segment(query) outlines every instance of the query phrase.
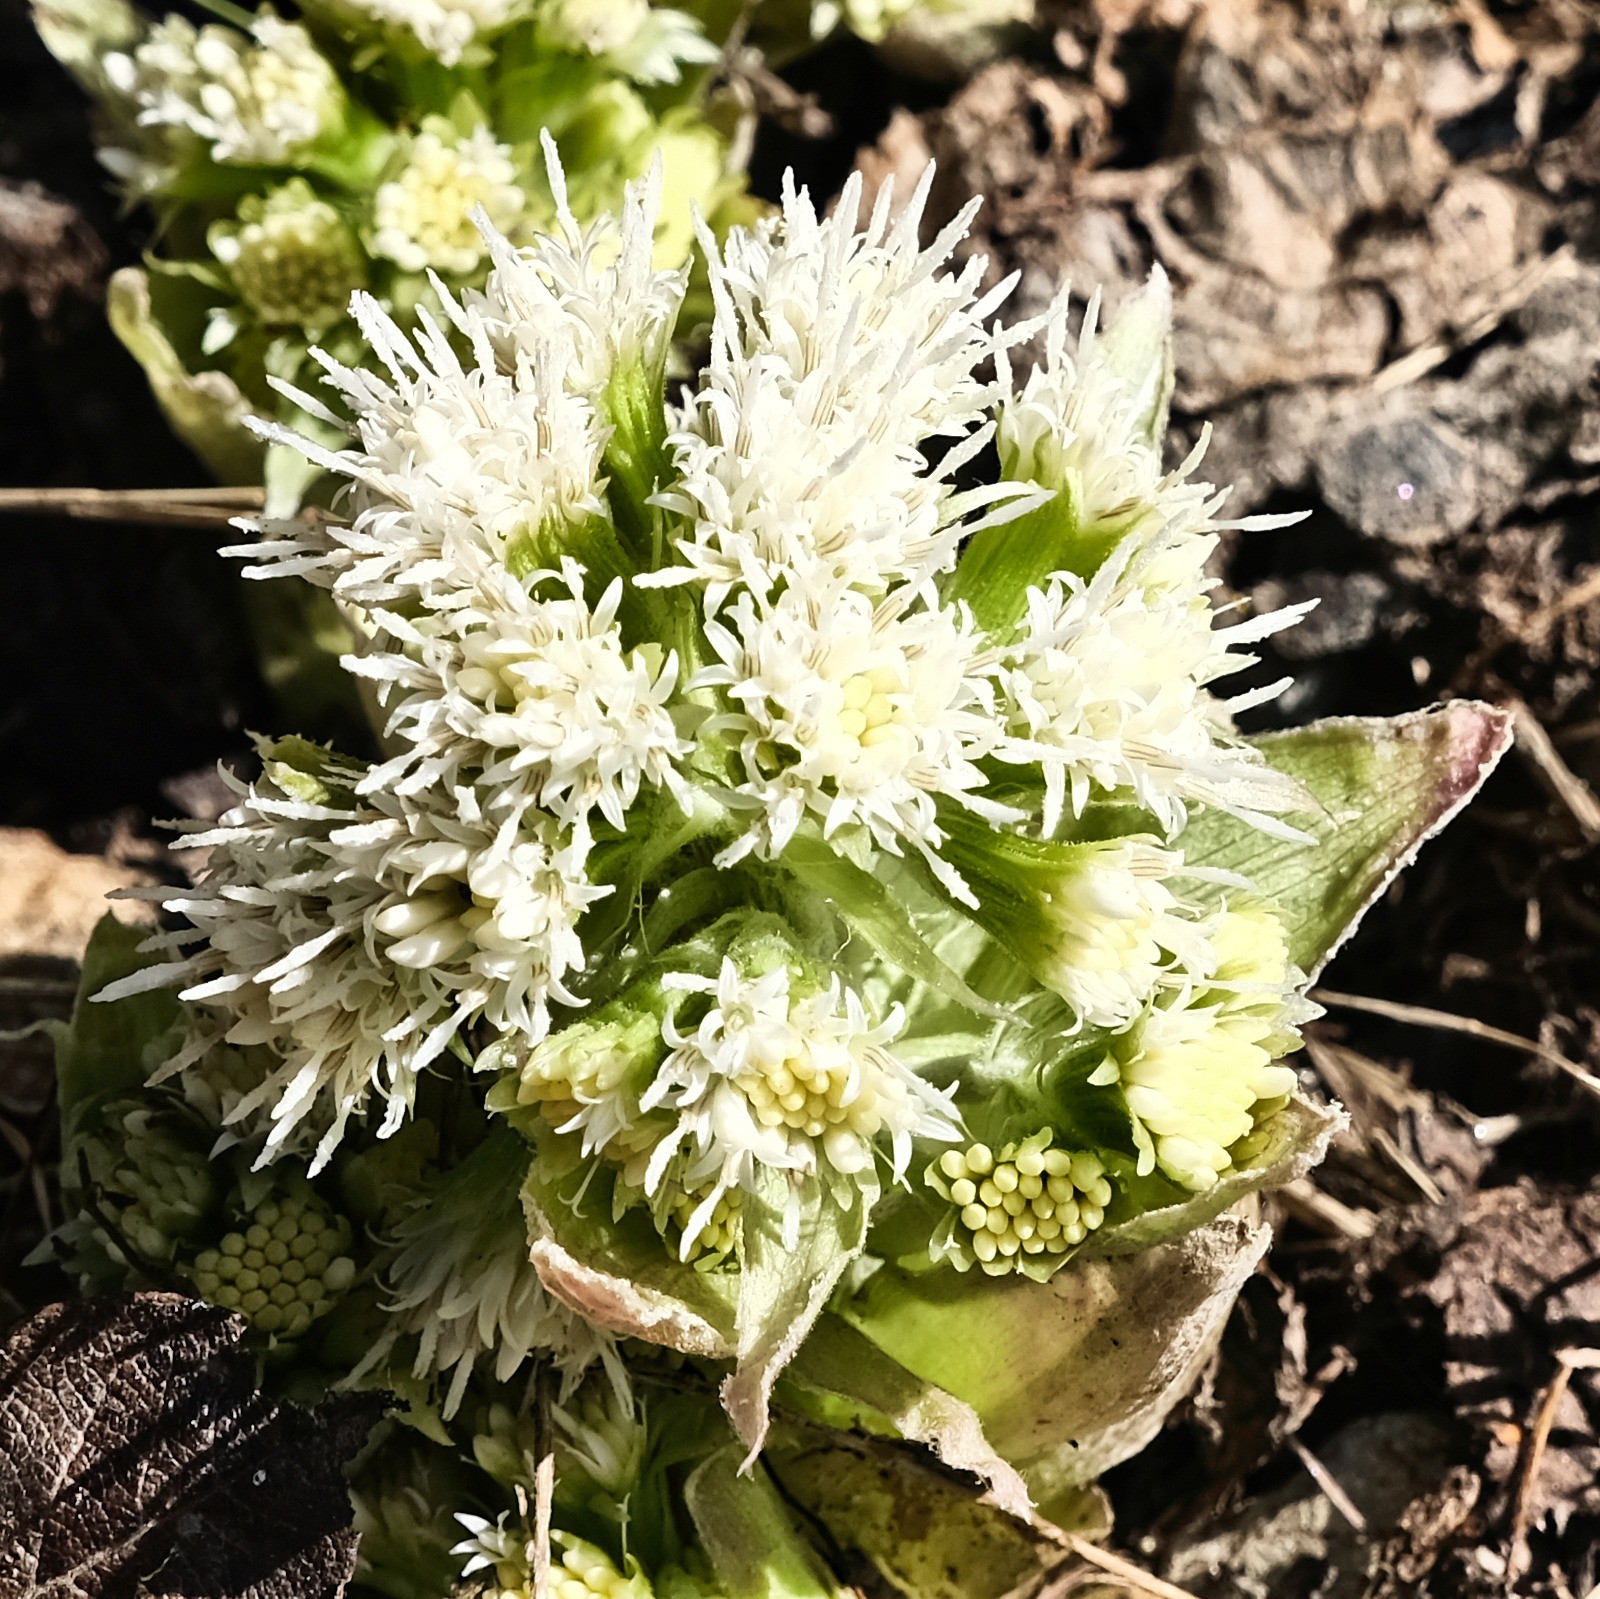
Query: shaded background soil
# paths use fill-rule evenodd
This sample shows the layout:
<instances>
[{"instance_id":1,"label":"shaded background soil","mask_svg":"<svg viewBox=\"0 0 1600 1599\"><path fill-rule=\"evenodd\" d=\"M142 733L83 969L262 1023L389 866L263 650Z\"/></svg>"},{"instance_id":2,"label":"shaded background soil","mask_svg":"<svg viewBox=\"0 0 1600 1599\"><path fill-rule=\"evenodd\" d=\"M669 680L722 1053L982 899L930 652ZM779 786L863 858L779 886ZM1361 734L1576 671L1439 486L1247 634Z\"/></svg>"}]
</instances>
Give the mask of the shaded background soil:
<instances>
[{"instance_id":1,"label":"shaded background soil","mask_svg":"<svg viewBox=\"0 0 1600 1599\"><path fill-rule=\"evenodd\" d=\"M859 164L870 185L938 158L937 210L986 196L974 244L1037 310L1065 277L1116 299L1160 260L1175 280L1179 369L1174 450L1215 425L1205 476L1237 484L1237 511L1311 510L1299 527L1232 540L1224 574L1234 592L1261 607L1316 596L1321 606L1262 669L1296 676L1277 718L1398 711L1445 697L1477 694L1515 710L1520 742L1478 803L1396 885L1327 977L1335 993L1402 1006L1389 1016L1331 1001L1305 1060L1306 1079L1351 1108L1353 1129L1319 1174L1281 1199L1280 1243L1245 1295L1209 1381L1151 1449L1111 1477L1121 1546L1196 1596L1591 1595L1599 1581L1600 1188L1595 1161L1600 1055L1600 303L1600 8L1570 0L1531 4L1246 0L1046 0L1042 24L969 79L936 84L904 76L855 42L835 45L787 74L833 121L825 139L766 125L752 175L770 196L786 163L828 194ZM157 868L150 818L208 803L204 771L277 722L251 654L235 579L204 534L14 515L0 521L12 600L0 653L0 1027L65 1012L75 956L105 887ZM95 164L80 99L35 40L20 0L0 0L0 486L166 487L204 481L166 431L98 310L108 270L138 257L138 223L118 216ZM0 1061L0 1311L46 1300L62 1284L16 1265L49 1214L49 1051L34 1037ZM1502 1031L1511 1043L1449 1026L1452 1017Z\"/></svg>"}]
</instances>

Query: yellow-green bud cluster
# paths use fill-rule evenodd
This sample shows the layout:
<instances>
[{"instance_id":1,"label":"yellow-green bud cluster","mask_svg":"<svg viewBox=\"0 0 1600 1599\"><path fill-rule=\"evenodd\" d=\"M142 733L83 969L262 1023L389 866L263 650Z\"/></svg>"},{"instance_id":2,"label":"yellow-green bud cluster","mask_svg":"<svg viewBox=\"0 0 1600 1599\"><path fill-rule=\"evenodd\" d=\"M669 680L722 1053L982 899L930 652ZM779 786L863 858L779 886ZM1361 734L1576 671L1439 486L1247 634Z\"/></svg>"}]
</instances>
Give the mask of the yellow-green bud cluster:
<instances>
[{"instance_id":1,"label":"yellow-green bud cluster","mask_svg":"<svg viewBox=\"0 0 1600 1599\"><path fill-rule=\"evenodd\" d=\"M986 1274L1000 1276L1036 1263L1048 1266L1080 1244L1100 1224L1113 1194L1102 1163L1093 1153L1054 1148L1048 1128L1022 1142L1007 1145L997 1156L985 1143L943 1153L927 1173L928 1183L956 1208L948 1226L947 1254L961 1270L975 1261Z\"/></svg>"},{"instance_id":2,"label":"yellow-green bud cluster","mask_svg":"<svg viewBox=\"0 0 1600 1599\"><path fill-rule=\"evenodd\" d=\"M266 325L319 330L342 316L352 293L366 284L365 258L355 234L334 207L318 197L304 179L295 179L262 197L249 196L240 206L238 224L214 230L211 242L218 259L227 266L241 298Z\"/></svg>"},{"instance_id":3,"label":"yellow-green bud cluster","mask_svg":"<svg viewBox=\"0 0 1600 1599\"><path fill-rule=\"evenodd\" d=\"M83 1164L97 1203L108 1208L123 1239L141 1261L165 1265L174 1259L178 1245L198 1231L217 1198L210 1167L204 1152L152 1108L118 1102L107 1108L100 1133L86 1140L82 1146Z\"/></svg>"},{"instance_id":4,"label":"yellow-green bud cluster","mask_svg":"<svg viewBox=\"0 0 1600 1599\"><path fill-rule=\"evenodd\" d=\"M547 1589L550 1599L652 1599L653 1589L636 1562L630 1560L631 1573L625 1574L603 1549L568 1532L551 1531L552 1557ZM455 1552L473 1555L464 1574L488 1567L492 1578L480 1591L480 1599L535 1599L531 1566L531 1543L521 1531L486 1525L464 1515L457 1520L479 1529L475 1538L458 1545Z\"/></svg>"},{"instance_id":5,"label":"yellow-green bud cluster","mask_svg":"<svg viewBox=\"0 0 1600 1599\"><path fill-rule=\"evenodd\" d=\"M732 1187L718 1197L710 1215L691 1238L688 1233L693 1217L705 1200L706 1194L692 1192L674 1184L662 1189L664 1234L678 1241L683 1259L703 1270L713 1268L733 1255L740 1237L742 1221L741 1190Z\"/></svg>"},{"instance_id":6,"label":"yellow-green bud cluster","mask_svg":"<svg viewBox=\"0 0 1600 1599\"><path fill-rule=\"evenodd\" d=\"M577 1022L531 1051L520 1068L516 1089L516 1103L521 1106L537 1106L551 1125L560 1127L579 1115L584 1106L624 1093L629 1077L637 1071L642 1055L659 1052L659 1024L653 1016L641 1015L599 1023Z\"/></svg>"},{"instance_id":7,"label":"yellow-green bud cluster","mask_svg":"<svg viewBox=\"0 0 1600 1599\"><path fill-rule=\"evenodd\" d=\"M349 1252L352 1241L350 1225L309 1193L265 1202L255 1209L246 1228L226 1234L216 1248L199 1254L188 1272L203 1298L244 1316L256 1331L289 1339L301 1336L353 1282L358 1268Z\"/></svg>"},{"instance_id":8,"label":"yellow-green bud cluster","mask_svg":"<svg viewBox=\"0 0 1600 1599\"><path fill-rule=\"evenodd\" d=\"M549 1587L553 1599L649 1599L652 1589L641 1573L624 1574L604 1551L595 1545L567 1533L556 1531L550 1537L560 1557L552 1559Z\"/></svg>"}]
</instances>

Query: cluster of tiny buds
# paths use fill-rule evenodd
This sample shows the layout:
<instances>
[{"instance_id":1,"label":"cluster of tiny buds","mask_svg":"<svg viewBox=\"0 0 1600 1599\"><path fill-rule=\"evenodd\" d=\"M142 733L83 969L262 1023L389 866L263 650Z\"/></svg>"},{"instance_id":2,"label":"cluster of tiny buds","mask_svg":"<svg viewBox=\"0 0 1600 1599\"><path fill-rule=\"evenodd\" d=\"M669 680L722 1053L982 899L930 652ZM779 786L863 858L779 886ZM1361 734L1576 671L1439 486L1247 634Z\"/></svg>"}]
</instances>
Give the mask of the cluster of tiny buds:
<instances>
[{"instance_id":1,"label":"cluster of tiny buds","mask_svg":"<svg viewBox=\"0 0 1600 1599\"><path fill-rule=\"evenodd\" d=\"M775 1064L758 1062L734 1078L735 1085L750 1102L757 1121L766 1128L782 1126L812 1138L823 1138L832 1128L845 1127L866 1140L875 1138L885 1122L880 1099L903 1100L905 1090L886 1074L866 1075L847 1050L828 1051L826 1056L803 1042L794 1054Z\"/></svg>"},{"instance_id":2,"label":"cluster of tiny buds","mask_svg":"<svg viewBox=\"0 0 1600 1599\"><path fill-rule=\"evenodd\" d=\"M1019 1268L1027 1256L1064 1255L1100 1225L1113 1194L1101 1161L1092 1153L1052 1148L1039 1136L1003 1148L998 1158L985 1143L943 1153L929 1176L930 1183L957 1207L956 1229L966 1250L988 1275L1001 1275Z\"/></svg>"},{"instance_id":3,"label":"cluster of tiny buds","mask_svg":"<svg viewBox=\"0 0 1600 1599\"><path fill-rule=\"evenodd\" d=\"M719 1197L710 1216L701 1226L696 1236L687 1241L686 1259L704 1268L711 1268L733 1255L740 1236L741 1220L741 1192L736 1188L729 1188ZM666 1219L682 1237L705 1196L675 1187L666 1195Z\"/></svg>"},{"instance_id":4,"label":"cluster of tiny buds","mask_svg":"<svg viewBox=\"0 0 1600 1599\"><path fill-rule=\"evenodd\" d=\"M636 1599L642 1583L624 1574L601 1549L583 1540L553 1531L550 1538L560 1551L560 1559L552 1561L549 1577L549 1592L553 1599Z\"/></svg>"},{"instance_id":5,"label":"cluster of tiny buds","mask_svg":"<svg viewBox=\"0 0 1600 1599\"><path fill-rule=\"evenodd\" d=\"M245 1230L226 1234L216 1248L201 1252L188 1273L204 1299L245 1316L256 1331L289 1339L301 1336L353 1282L358 1268L348 1252L353 1239L348 1222L329 1211L313 1197L291 1197L280 1201L266 1201L255 1209Z\"/></svg>"}]
</instances>

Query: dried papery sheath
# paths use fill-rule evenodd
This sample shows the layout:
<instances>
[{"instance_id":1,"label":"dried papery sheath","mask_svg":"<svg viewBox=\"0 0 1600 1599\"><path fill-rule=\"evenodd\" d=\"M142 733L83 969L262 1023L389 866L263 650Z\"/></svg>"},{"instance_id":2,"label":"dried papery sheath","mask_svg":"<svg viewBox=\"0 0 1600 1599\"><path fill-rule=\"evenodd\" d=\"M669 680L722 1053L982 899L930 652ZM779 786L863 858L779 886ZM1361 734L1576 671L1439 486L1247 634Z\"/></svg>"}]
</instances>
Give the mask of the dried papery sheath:
<instances>
[{"instance_id":1,"label":"dried papery sheath","mask_svg":"<svg viewBox=\"0 0 1600 1599\"><path fill-rule=\"evenodd\" d=\"M1007 328L978 259L952 264L971 211L924 245L927 176L900 213L887 186L865 218L855 184L827 215L790 183L780 215L700 241L712 328L704 370L666 380L687 275L657 254L668 163L628 193L620 217L580 222L576 179L545 144L553 223L506 234L486 198L470 234L429 211L414 165L510 184L471 106L383 166L396 230L443 275L489 263L481 285L435 278L409 321L358 295L354 336L315 358L321 385L283 391L319 437L261 424L345 486L331 511L261 522L236 549L254 579L302 578L333 594L361 631L344 669L365 688L382 753L358 762L295 739L260 746L264 772L179 843L205 854L189 888L154 890L175 923L149 938L109 930L60 1073L86 1190L68 1243L86 1280L171 1268L249 1321L252 1344L297 1382L387 1388L406 1424L361 1490L372 1570L393 1599L504 1596L840 1599L811 1535L868 1559L885 1541L859 1519L890 1483L917 1486L887 1582L1020 1550L1008 1590L1049 1580L1036 1514L1149 1436L1260 1253L1262 1233L1232 1205L1310 1168L1340 1123L1282 1062L1299 1047L1307 979L1396 870L1492 765L1505 729L1482 707L1251 738L1235 718L1272 695L1249 652L1300 614L1239 615L1210 575L1222 498L1164 459L1169 299L1161 279L1070 340L1064 303L1045 321L1043 366L1016 371L1038 324ZM234 282L262 314L337 277L349 217L317 188L287 182L228 236ZM474 12L450 35L462 58L528 24L625 56L612 15L555 3L526 20ZM443 20L420 6L382 23L408 61Z\"/></svg>"}]
</instances>

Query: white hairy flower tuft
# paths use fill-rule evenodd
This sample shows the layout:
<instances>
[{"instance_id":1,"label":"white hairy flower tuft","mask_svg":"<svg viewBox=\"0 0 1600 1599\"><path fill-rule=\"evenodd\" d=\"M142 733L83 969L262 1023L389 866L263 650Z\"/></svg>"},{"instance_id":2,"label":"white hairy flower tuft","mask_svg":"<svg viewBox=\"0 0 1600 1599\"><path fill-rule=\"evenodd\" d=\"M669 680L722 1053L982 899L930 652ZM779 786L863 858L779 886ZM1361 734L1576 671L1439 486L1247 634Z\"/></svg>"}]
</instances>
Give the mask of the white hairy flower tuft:
<instances>
[{"instance_id":1,"label":"white hairy flower tuft","mask_svg":"<svg viewBox=\"0 0 1600 1599\"><path fill-rule=\"evenodd\" d=\"M922 581L952 564L959 539L989 521L1017 513L1039 498L1029 487L1007 482L956 493L949 480L991 436L984 418L991 390L973 375L991 342L981 326L1012 285L979 294L984 259L974 257L956 274L943 271L977 207L968 207L924 250L917 240L932 168L905 209L891 221L892 194L886 184L866 224L858 227L861 181L853 176L831 216L820 218L806 193L786 184L781 220L730 234L722 250L702 231L715 305L710 362L672 440L679 477L658 501L690 522L690 532L678 542L682 565L655 575L654 581L703 583L709 612L741 583L763 596L786 568L819 567L842 583L879 594L896 580ZM929 439L952 441L935 466L924 449Z\"/></svg>"},{"instance_id":2,"label":"white hairy flower tuft","mask_svg":"<svg viewBox=\"0 0 1600 1599\"><path fill-rule=\"evenodd\" d=\"M496 230L514 227L526 203L509 146L497 142L488 128L481 125L463 137L432 118L409 144L401 173L378 188L374 201L373 253L392 260L405 270L420 273L430 268L455 277L473 273L489 254L488 237L476 217L479 211Z\"/></svg>"},{"instance_id":3,"label":"white hairy flower tuft","mask_svg":"<svg viewBox=\"0 0 1600 1599\"><path fill-rule=\"evenodd\" d=\"M578 53L605 57L611 65L638 84L678 84L685 65L707 65L719 58L719 47L706 37L698 20L684 11L653 6L646 0L555 0L540 12L541 35L551 44Z\"/></svg>"},{"instance_id":4,"label":"white hairy flower tuft","mask_svg":"<svg viewBox=\"0 0 1600 1599\"><path fill-rule=\"evenodd\" d=\"M211 851L192 890L154 892L191 930L157 937L154 946L201 945L188 957L147 968L96 996L105 1000L156 986L180 986L182 997L214 1019L157 1076L179 1074L219 1037L236 1046L273 1045L278 1063L229 1113L230 1125L270 1106L271 1125L258 1164L274 1158L306 1127L319 1134L312 1173L326 1164L351 1118L382 1101L381 1137L394 1133L410 1110L418 1075L476 1018L538 1038L548 1031L550 1003L578 1004L565 983L585 961L575 924L587 905L607 892L588 883L572 850L536 831L488 827L457 810L426 809L381 793L356 801L360 769L329 763L308 793L301 773L288 778L304 797L269 782L241 792L241 802L213 827L188 833L178 845Z\"/></svg>"},{"instance_id":5,"label":"white hairy flower tuft","mask_svg":"<svg viewBox=\"0 0 1600 1599\"><path fill-rule=\"evenodd\" d=\"M906 611L894 601L878 605L861 592L791 574L787 588L769 603L743 592L722 620L707 622L706 635L721 662L698 672L690 687L719 687L729 708L708 721L702 733L727 738L738 769L725 797L738 814L749 813L749 828L722 857L729 862L752 852L769 859L781 853L809 817L828 838L844 829L858 829L878 847L900 855L911 844L958 897L971 900L958 875L940 859L936 799L952 800L997 825L1018 815L982 796L985 778L977 763L998 741L992 687L969 617L943 606Z\"/></svg>"},{"instance_id":6,"label":"white hairy flower tuft","mask_svg":"<svg viewBox=\"0 0 1600 1599\"><path fill-rule=\"evenodd\" d=\"M663 174L658 160L643 179L627 184L619 214L604 213L589 225L580 225L571 211L565 178L554 143L547 132L542 135L547 172L556 207L556 229L520 250L491 228L485 230L494 265L483 290L465 292L456 326L475 343L486 340L502 370L514 370L522 357L549 359L553 342L564 337L570 365L567 380L575 391L597 402L614 372L638 367L657 372L663 365L687 281L687 267L656 271L653 264L654 238L660 209Z\"/></svg>"},{"instance_id":7,"label":"white hairy flower tuft","mask_svg":"<svg viewBox=\"0 0 1600 1599\"><path fill-rule=\"evenodd\" d=\"M663 981L669 992L709 996L711 1003L688 1030L669 1012L661 1032L671 1051L640 1098L642 1111L661 1110L673 1118L671 1132L657 1144L644 1170L644 1189L652 1195L670 1171L685 1189L705 1195L682 1229L685 1256L729 1189L758 1190L761 1169L777 1170L797 1178L829 1172L857 1180L872 1172L879 1143L886 1143L890 1171L903 1177L915 1137L949 1139L958 1135L959 1120L947 1098L898 1061L888 1046L904 1023L898 1008L876 1026L870 1022L863 999L834 976L826 989L799 989L786 965L752 978L729 956L714 979L675 973Z\"/></svg>"},{"instance_id":8,"label":"white hairy flower tuft","mask_svg":"<svg viewBox=\"0 0 1600 1599\"><path fill-rule=\"evenodd\" d=\"M981 900L980 918L1002 942L1018 952L1038 980L1068 1001L1082 1025L1118 1029L1129 1026L1159 989L1190 983L1193 973L1207 969L1212 956L1201 914L1174 891L1173 882L1184 875L1182 853L1160 848L1149 838L1131 837L1044 849L1028 840L989 834L960 853L961 867ZM1045 858L1030 860L1031 848Z\"/></svg>"},{"instance_id":9,"label":"white hairy flower tuft","mask_svg":"<svg viewBox=\"0 0 1600 1599\"><path fill-rule=\"evenodd\" d=\"M1214 697L1207 686L1255 662L1234 648L1291 626L1308 607L1299 606L1219 627L1206 591L1213 585L1196 564L1183 581L1169 583L1173 545L1164 537L1141 551L1132 537L1086 582L1070 573L1057 574L1043 590L1030 589L1021 636L1009 649L999 685L1008 738L1000 758L1041 767L1045 783L1042 831L1053 833L1066 809L1078 816L1093 797L1126 791L1173 836L1182 829L1189 804L1210 804L1283 836L1301 836L1276 818L1308 803L1299 785L1277 771L1232 732L1232 713L1276 696L1288 680L1226 701Z\"/></svg>"},{"instance_id":10,"label":"white hairy flower tuft","mask_svg":"<svg viewBox=\"0 0 1600 1599\"><path fill-rule=\"evenodd\" d=\"M592 611L584 597L582 570L568 559L561 574L536 572L525 582L503 571L486 573L473 602L409 626L397 618L386 619L389 629L414 647L407 653L376 652L351 661L351 669L378 682L381 695L398 686L402 693L387 728L410 747L369 774L362 786L408 794L476 782L483 805L497 818L519 819L530 806L540 808L576 835L580 850L588 848L593 810L619 831L642 786L667 787L686 808L690 797L676 766L692 747L677 731L670 709L677 683L677 661L654 646L626 651L616 619L623 584L614 579Z\"/></svg>"},{"instance_id":11,"label":"white hairy flower tuft","mask_svg":"<svg viewBox=\"0 0 1600 1599\"><path fill-rule=\"evenodd\" d=\"M351 480L351 522L263 523L260 540L229 552L260 557L264 564L245 568L249 576L302 576L357 605L383 607L399 603L448 607L473 594L487 573L504 567L518 541L602 515L598 469L605 436L589 402L561 382L569 357L560 345L518 353L508 370L497 365L485 328L473 344L474 364L464 365L451 341L424 309L413 341L370 296L357 295L351 308L385 373L345 366L318 351L318 360L355 417L356 440L348 450L332 452L283 429L262 425L262 435L291 445L331 472ZM337 420L307 396L300 397L331 421Z\"/></svg>"},{"instance_id":12,"label":"white hairy flower tuft","mask_svg":"<svg viewBox=\"0 0 1600 1599\"><path fill-rule=\"evenodd\" d=\"M445 67L456 67L478 40L499 31L529 12L532 0L342 0L352 10L385 27L411 35Z\"/></svg>"},{"instance_id":13,"label":"white hairy flower tuft","mask_svg":"<svg viewBox=\"0 0 1600 1599\"><path fill-rule=\"evenodd\" d=\"M440 1410L447 1419L454 1415L480 1362L503 1384L537 1355L548 1355L571 1384L595 1361L616 1362L612 1340L546 1291L530 1261L520 1192L530 1153L515 1134L492 1135L397 1223L382 1277L387 1318L384 1334L353 1374L352 1382L388 1359L402 1339L417 1339L411 1370L419 1380L447 1379Z\"/></svg>"},{"instance_id":14,"label":"white hairy flower tuft","mask_svg":"<svg viewBox=\"0 0 1600 1599\"><path fill-rule=\"evenodd\" d=\"M128 105L139 127L163 129L207 143L214 161L254 165L286 165L342 123L344 94L333 69L301 25L284 21L268 11L257 17L249 34L213 23L198 29L181 16L166 16L131 52L113 52L103 62L107 81Z\"/></svg>"}]
</instances>

